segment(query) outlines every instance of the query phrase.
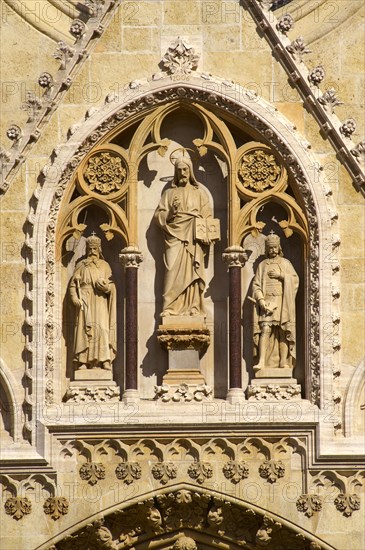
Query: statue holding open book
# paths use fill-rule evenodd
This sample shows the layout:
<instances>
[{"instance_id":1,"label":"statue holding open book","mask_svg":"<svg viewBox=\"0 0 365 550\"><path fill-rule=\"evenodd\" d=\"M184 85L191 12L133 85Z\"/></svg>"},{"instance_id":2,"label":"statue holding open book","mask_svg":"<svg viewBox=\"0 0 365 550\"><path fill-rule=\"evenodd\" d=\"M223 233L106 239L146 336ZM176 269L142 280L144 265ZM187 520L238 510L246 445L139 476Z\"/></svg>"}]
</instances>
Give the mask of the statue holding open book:
<instances>
[{"instance_id":1,"label":"statue holding open book","mask_svg":"<svg viewBox=\"0 0 365 550\"><path fill-rule=\"evenodd\" d=\"M178 315L183 316L205 316L203 296L206 284L206 278L204 264L204 257L209 249L209 245L220 238L219 220L213 218L208 196L195 177L190 157L181 156L175 163L175 170L173 182L170 188L164 192L155 213L155 221L164 232L165 246L164 260L165 264L165 274L162 316Z\"/></svg>"}]
</instances>

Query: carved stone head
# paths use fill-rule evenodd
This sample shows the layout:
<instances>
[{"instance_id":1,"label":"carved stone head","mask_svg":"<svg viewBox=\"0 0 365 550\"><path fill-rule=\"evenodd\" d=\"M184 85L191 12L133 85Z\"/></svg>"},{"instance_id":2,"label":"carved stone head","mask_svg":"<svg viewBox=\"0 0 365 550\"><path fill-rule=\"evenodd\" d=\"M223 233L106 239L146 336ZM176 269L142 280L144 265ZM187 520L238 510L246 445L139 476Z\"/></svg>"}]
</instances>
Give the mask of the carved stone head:
<instances>
[{"instance_id":1,"label":"carved stone head","mask_svg":"<svg viewBox=\"0 0 365 550\"><path fill-rule=\"evenodd\" d=\"M181 170L187 167L189 170L188 178L190 183L198 188L198 182L195 177L192 163L189 157L181 156L176 161L174 165L175 167L175 171L174 175L173 186L178 186L180 180L181 174Z\"/></svg>"}]
</instances>

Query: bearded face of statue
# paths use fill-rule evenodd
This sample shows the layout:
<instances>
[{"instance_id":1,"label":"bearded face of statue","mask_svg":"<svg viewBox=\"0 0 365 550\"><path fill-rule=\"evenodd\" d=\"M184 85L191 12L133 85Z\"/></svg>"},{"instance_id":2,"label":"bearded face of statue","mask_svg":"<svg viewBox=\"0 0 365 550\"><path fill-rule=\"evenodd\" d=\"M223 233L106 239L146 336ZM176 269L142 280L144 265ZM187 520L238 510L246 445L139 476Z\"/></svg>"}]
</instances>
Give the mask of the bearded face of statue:
<instances>
[{"instance_id":1,"label":"bearded face of statue","mask_svg":"<svg viewBox=\"0 0 365 550\"><path fill-rule=\"evenodd\" d=\"M100 257L100 247L96 244L89 244L87 248L87 256L90 258L94 258L99 259Z\"/></svg>"},{"instance_id":2,"label":"bearded face of statue","mask_svg":"<svg viewBox=\"0 0 365 550\"><path fill-rule=\"evenodd\" d=\"M188 165L182 162L181 162L176 165L176 168L177 182L179 186L185 186L188 182L189 184L190 176L190 170Z\"/></svg>"}]
</instances>

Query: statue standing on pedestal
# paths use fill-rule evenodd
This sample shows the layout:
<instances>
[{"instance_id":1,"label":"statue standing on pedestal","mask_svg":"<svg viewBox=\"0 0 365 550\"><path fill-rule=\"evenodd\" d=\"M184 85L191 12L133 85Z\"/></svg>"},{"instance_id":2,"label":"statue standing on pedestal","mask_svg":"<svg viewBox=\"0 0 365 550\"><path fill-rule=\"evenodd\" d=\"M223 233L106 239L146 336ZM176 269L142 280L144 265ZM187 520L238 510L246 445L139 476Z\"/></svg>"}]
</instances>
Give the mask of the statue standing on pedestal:
<instances>
[{"instance_id":1,"label":"statue standing on pedestal","mask_svg":"<svg viewBox=\"0 0 365 550\"><path fill-rule=\"evenodd\" d=\"M265 368L293 368L293 359L295 359L296 321L295 312L295 299L299 283L299 278L290 261L284 258L280 244L280 238L272 233L265 239L265 247L267 258L259 264L253 282L253 297L256 302L254 313L254 344L260 360L253 368L255 372Z\"/></svg>"},{"instance_id":2,"label":"statue standing on pedestal","mask_svg":"<svg viewBox=\"0 0 365 550\"><path fill-rule=\"evenodd\" d=\"M87 258L78 264L71 279L69 289L71 300L77 310L73 350L75 369L82 370L93 368L102 368L110 371L116 354L116 292L112 277L111 269L108 263L102 258L101 241L97 236L93 235L86 239L86 250Z\"/></svg>"},{"instance_id":3,"label":"statue standing on pedestal","mask_svg":"<svg viewBox=\"0 0 365 550\"><path fill-rule=\"evenodd\" d=\"M209 244L214 240L218 239L219 227L219 221L212 218L212 212L207 193L201 188L194 175L191 160L187 157L180 157L175 163L175 172L172 186L164 192L154 215L155 221L164 232L165 244L164 262L165 264L164 299L162 316L182 315L187 316L205 316L203 301L203 295L206 284L204 264L204 257Z\"/></svg>"}]
</instances>

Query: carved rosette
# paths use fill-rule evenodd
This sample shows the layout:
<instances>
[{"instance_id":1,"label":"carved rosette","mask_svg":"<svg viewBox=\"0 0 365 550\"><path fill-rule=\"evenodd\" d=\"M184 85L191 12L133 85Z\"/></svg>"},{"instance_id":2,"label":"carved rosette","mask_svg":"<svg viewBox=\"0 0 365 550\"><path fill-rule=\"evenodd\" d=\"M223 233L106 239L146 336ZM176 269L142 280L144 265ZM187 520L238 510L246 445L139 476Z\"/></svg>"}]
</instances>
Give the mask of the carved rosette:
<instances>
[{"instance_id":1,"label":"carved rosette","mask_svg":"<svg viewBox=\"0 0 365 550\"><path fill-rule=\"evenodd\" d=\"M88 185L90 191L103 195L118 192L121 188L126 179L127 171L124 159L110 152L100 152L89 158L84 173L84 178Z\"/></svg>"},{"instance_id":2,"label":"carved rosette","mask_svg":"<svg viewBox=\"0 0 365 550\"><path fill-rule=\"evenodd\" d=\"M213 470L211 464L207 462L193 462L189 467L187 471L189 477L198 483L202 485L205 481L213 476Z\"/></svg>"},{"instance_id":3,"label":"carved rosette","mask_svg":"<svg viewBox=\"0 0 365 550\"><path fill-rule=\"evenodd\" d=\"M285 469L284 465L281 461L267 460L259 466L259 475L270 483L275 483L278 479L283 477L285 474Z\"/></svg>"},{"instance_id":4,"label":"carved rosette","mask_svg":"<svg viewBox=\"0 0 365 550\"><path fill-rule=\"evenodd\" d=\"M241 480L246 479L249 475L249 469L247 463L243 461L233 461L231 460L223 466L222 470L225 477L235 484L238 484Z\"/></svg>"},{"instance_id":5,"label":"carved rosette","mask_svg":"<svg viewBox=\"0 0 365 550\"><path fill-rule=\"evenodd\" d=\"M241 158L238 173L239 178L245 188L255 192L262 192L269 188L274 188L279 182L282 170L277 164L274 155L266 153L262 150L257 149L246 154Z\"/></svg>"},{"instance_id":6,"label":"carved rosette","mask_svg":"<svg viewBox=\"0 0 365 550\"><path fill-rule=\"evenodd\" d=\"M211 400L213 396L213 389L210 385L202 384L190 387L187 383L183 383L176 388L164 383L162 386L155 386L155 398L159 399L163 402L188 402L195 401L199 402L204 401Z\"/></svg>"},{"instance_id":7,"label":"carved rosette","mask_svg":"<svg viewBox=\"0 0 365 550\"><path fill-rule=\"evenodd\" d=\"M10 515L16 520L22 519L24 515L30 514L32 509L32 504L30 500L26 497L12 497L7 499L4 505L5 510L6 514Z\"/></svg>"},{"instance_id":8,"label":"carved rosette","mask_svg":"<svg viewBox=\"0 0 365 550\"><path fill-rule=\"evenodd\" d=\"M172 329L170 328L158 328L157 339L163 349L170 350L187 350L185 349L197 350L202 353L207 349L210 343L210 334L208 328L195 329L185 328Z\"/></svg>"},{"instance_id":9,"label":"carved rosette","mask_svg":"<svg viewBox=\"0 0 365 550\"><path fill-rule=\"evenodd\" d=\"M334 502L335 506L338 511L342 512L345 517L350 517L353 512L360 509L360 497L356 493L350 494L341 493L335 498Z\"/></svg>"},{"instance_id":10,"label":"carved rosette","mask_svg":"<svg viewBox=\"0 0 365 550\"><path fill-rule=\"evenodd\" d=\"M160 481L160 483L164 485L173 479L175 479L177 475L177 467L171 462L158 462L152 466L151 470L152 474L155 479Z\"/></svg>"},{"instance_id":11,"label":"carved rosette","mask_svg":"<svg viewBox=\"0 0 365 550\"><path fill-rule=\"evenodd\" d=\"M51 518L56 521L63 515L68 514L69 508L69 504L68 500L64 497L49 497L44 503L43 507L45 514L50 515Z\"/></svg>"},{"instance_id":12,"label":"carved rosette","mask_svg":"<svg viewBox=\"0 0 365 550\"><path fill-rule=\"evenodd\" d=\"M122 462L116 467L115 471L116 477L121 480L128 485L141 478L142 472L140 464L137 462Z\"/></svg>"},{"instance_id":13,"label":"carved rosette","mask_svg":"<svg viewBox=\"0 0 365 550\"><path fill-rule=\"evenodd\" d=\"M94 485L100 480L105 479L106 472L105 467L102 463L88 462L82 465L79 470L80 479L88 481L89 485Z\"/></svg>"},{"instance_id":14,"label":"carved rosette","mask_svg":"<svg viewBox=\"0 0 365 550\"><path fill-rule=\"evenodd\" d=\"M323 502L321 496L314 494L303 494L297 499L296 504L297 510L304 513L308 517L312 517L314 513L322 510L322 506Z\"/></svg>"}]
</instances>

